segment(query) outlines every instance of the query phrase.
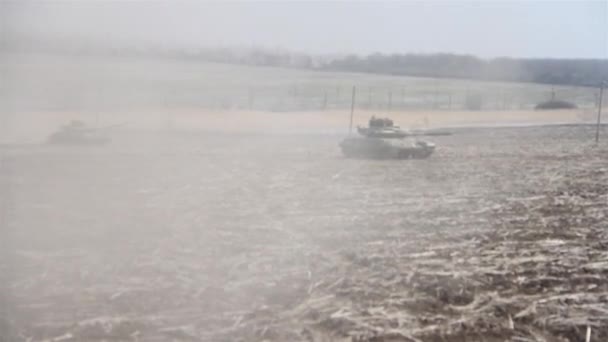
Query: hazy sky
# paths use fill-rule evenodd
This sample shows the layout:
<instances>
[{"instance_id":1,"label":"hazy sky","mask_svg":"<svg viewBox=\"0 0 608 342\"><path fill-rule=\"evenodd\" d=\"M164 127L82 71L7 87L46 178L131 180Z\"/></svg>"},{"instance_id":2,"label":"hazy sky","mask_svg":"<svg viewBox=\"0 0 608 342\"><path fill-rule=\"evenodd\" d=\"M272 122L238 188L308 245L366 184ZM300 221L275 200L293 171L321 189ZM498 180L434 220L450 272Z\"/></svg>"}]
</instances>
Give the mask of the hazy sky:
<instances>
[{"instance_id":1,"label":"hazy sky","mask_svg":"<svg viewBox=\"0 0 608 342\"><path fill-rule=\"evenodd\" d=\"M253 45L315 53L366 53L448 52L474 54L484 57L508 56L569 58L573 57L608 58L608 0L588 1L495 1L473 2L464 1L338 2L316 1L288 2L266 2L258 1L236 2L170 1L124 1L0 2L0 23L4 34L29 34L39 38L56 37L118 45L148 45L172 47L227 46L249 46Z\"/></svg>"}]
</instances>

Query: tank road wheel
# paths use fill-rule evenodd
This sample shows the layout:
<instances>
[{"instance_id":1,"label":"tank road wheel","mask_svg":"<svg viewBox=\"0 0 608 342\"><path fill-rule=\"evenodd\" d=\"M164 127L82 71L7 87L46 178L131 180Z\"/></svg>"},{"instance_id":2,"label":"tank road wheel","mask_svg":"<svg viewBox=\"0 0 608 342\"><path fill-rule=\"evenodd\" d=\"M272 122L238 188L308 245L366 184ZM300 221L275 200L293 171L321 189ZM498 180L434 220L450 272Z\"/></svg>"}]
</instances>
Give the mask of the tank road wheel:
<instances>
[{"instance_id":1,"label":"tank road wheel","mask_svg":"<svg viewBox=\"0 0 608 342\"><path fill-rule=\"evenodd\" d=\"M411 159L411 153L408 151L404 150L399 152L399 158L402 159Z\"/></svg>"}]
</instances>

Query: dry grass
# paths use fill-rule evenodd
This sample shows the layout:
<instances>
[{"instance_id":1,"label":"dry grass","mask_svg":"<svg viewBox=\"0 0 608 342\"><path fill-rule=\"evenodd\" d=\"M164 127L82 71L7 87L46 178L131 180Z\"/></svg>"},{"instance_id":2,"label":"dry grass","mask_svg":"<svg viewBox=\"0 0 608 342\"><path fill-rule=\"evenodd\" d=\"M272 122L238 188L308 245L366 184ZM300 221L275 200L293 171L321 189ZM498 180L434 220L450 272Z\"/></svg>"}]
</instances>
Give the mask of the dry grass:
<instances>
[{"instance_id":1,"label":"dry grass","mask_svg":"<svg viewBox=\"0 0 608 342\"><path fill-rule=\"evenodd\" d=\"M606 146L593 147L586 143L594 132L584 127L467 130L451 136L437 138L438 152L427 160L405 162L350 160L339 158L338 139L330 136L182 135L155 135L117 136L112 146L93 148L18 147L6 151L0 184L13 205L5 218L0 278L0 326L7 341L93 341L100 340L167 341L583 341L587 327L591 327L591 342L608 339L608 238L605 229L608 170L604 169Z\"/></svg>"}]
</instances>

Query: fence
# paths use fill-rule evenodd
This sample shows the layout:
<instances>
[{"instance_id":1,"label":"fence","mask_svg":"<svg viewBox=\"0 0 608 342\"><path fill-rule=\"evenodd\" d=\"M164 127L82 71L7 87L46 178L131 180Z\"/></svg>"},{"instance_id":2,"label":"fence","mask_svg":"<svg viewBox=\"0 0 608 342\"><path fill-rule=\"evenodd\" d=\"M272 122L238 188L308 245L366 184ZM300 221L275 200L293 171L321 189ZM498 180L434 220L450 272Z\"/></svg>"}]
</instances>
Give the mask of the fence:
<instances>
[{"instance_id":1,"label":"fence","mask_svg":"<svg viewBox=\"0 0 608 342\"><path fill-rule=\"evenodd\" d=\"M538 104L553 98L573 103L583 109L597 107L598 97L598 90L593 88L571 87L557 87L534 85L518 85L507 88L496 87L492 88L468 87L459 89L440 87L433 88L415 87L403 87L357 86L356 108L383 112L421 110L460 111L467 110L531 110ZM294 84L289 86L277 87L250 87L226 91L221 95L214 97L210 94L209 101L205 101L204 106L212 108L269 111L308 111L331 110L348 110L351 105L351 86L342 85L330 87L320 87L308 84Z\"/></svg>"}]
</instances>

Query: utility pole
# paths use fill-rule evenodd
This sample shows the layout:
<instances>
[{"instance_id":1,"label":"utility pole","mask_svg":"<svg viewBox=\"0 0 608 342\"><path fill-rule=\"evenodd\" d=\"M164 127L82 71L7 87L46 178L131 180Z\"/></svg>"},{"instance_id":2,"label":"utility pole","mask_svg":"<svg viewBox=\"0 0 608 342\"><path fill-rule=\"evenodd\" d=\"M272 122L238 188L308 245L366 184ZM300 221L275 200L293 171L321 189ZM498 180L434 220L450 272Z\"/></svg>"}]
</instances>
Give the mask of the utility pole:
<instances>
[{"instance_id":1,"label":"utility pole","mask_svg":"<svg viewBox=\"0 0 608 342\"><path fill-rule=\"evenodd\" d=\"M248 110L252 110L253 105L254 101L254 93L252 87L249 87L248 90Z\"/></svg>"},{"instance_id":2,"label":"utility pole","mask_svg":"<svg viewBox=\"0 0 608 342\"><path fill-rule=\"evenodd\" d=\"M600 85L600 90L598 106L597 123L596 128L595 143L597 144L599 141L599 134L601 119L602 103L605 81L602 81Z\"/></svg>"},{"instance_id":3,"label":"utility pole","mask_svg":"<svg viewBox=\"0 0 608 342\"><path fill-rule=\"evenodd\" d=\"M353 86L352 90L351 109L350 117L349 130L349 136L352 132L352 128L354 111L355 102L356 90L356 86Z\"/></svg>"}]
</instances>

